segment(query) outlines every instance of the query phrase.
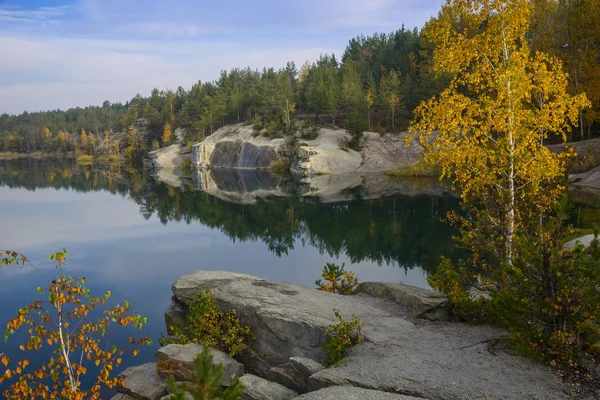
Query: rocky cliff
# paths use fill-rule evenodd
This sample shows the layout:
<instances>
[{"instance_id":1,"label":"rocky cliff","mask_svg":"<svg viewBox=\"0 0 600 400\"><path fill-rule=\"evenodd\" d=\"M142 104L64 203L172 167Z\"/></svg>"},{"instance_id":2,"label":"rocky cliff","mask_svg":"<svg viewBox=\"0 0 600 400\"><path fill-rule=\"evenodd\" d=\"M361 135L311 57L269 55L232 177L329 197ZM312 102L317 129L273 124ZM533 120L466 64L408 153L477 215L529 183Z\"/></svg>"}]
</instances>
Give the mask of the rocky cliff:
<instances>
[{"instance_id":1,"label":"rocky cliff","mask_svg":"<svg viewBox=\"0 0 600 400\"><path fill-rule=\"evenodd\" d=\"M205 140L194 145L192 151L192 165L198 167L232 168L243 169L267 169L280 161L289 163L292 172L301 177L312 177L325 174L347 174L382 173L399 165L407 165L419 162L422 150L416 141L408 147L404 146L404 138L407 133L382 135L371 132L365 133L361 144L362 148L360 153L346 147L351 136L343 129L335 130L322 128L318 130L318 136L313 140L305 140L298 137L293 148L286 144L286 140L281 138L272 139L261 136L254 136L252 126L239 124L221 128Z\"/></svg>"}]
</instances>

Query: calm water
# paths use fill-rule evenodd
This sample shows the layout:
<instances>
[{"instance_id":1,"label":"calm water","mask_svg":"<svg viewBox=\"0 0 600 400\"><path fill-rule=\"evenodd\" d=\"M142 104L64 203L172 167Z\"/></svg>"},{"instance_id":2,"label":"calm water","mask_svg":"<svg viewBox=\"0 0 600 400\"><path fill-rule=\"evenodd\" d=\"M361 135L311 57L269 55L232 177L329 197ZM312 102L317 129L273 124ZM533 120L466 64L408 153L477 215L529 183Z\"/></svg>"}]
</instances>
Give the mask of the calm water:
<instances>
[{"instance_id":1,"label":"calm water","mask_svg":"<svg viewBox=\"0 0 600 400\"><path fill-rule=\"evenodd\" d=\"M458 207L457 199L444 195L409 195L398 193L385 197L367 200L368 189L359 187L344 190L333 198L344 201L325 202L322 198L306 195L307 188L270 176L251 177L221 174L208 183L200 177L184 181L179 188L162 183L142 171L122 171L116 168L81 167L70 161L17 160L0 164L0 248L10 248L24 253L49 276L55 272L45 256L64 247L70 252L66 268L67 274L88 277L88 286L98 295L110 289L113 302L132 301L135 312L149 317L145 332L157 342L160 332L165 332L163 312L170 302L172 281L197 269L224 270L245 273L276 281L285 281L312 286L326 262L344 263L362 279L399 282L426 287L426 271L434 271L440 255L452 253L451 238L453 232L439 219L449 211ZM35 288L44 284L32 270L21 268L0 269L0 325L4 326L18 308L35 298ZM585 227L587 215L598 216L598 209L592 205L578 208L577 223ZM152 360L155 347L143 350L135 364ZM0 342L0 352L12 353L18 342ZM257 198L253 194L266 192L276 186L278 196ZM113 340L124 340L118 334ZM234 199L248 203L239 205Z\"/></svg>"}]
</instances>

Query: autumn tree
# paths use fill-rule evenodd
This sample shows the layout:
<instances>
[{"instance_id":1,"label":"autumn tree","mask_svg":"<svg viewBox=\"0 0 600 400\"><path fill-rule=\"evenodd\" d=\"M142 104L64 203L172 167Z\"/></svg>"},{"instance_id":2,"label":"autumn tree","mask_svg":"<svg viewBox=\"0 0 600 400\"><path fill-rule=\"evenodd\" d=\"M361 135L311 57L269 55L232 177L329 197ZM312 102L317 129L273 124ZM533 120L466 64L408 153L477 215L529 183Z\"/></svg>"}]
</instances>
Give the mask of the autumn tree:
<instances>
[{"instance_id":1,"label":"autumn tree","mask_svg":"<svg viewBox=\"0 0 600 400\"><path fill-rule=\"evenodd\" d=\"M477 198L497 208L486 216L489 227L496 232L500 245L496 250L498 259L510 264L514 261L513 240L517 232L542 211L551 209L560 191L547 189L564 173L564 156L550 152L541 142L551 135L565 140L571 124L576 124L579 110L588 104L585 95L569 96L567 92L567 77L562 71L560 61L542 53L531 54L526 38L531 7L527 0L454 0L446 6L456 13L464 16L464 30L456 30L447 18L432 22L426 34L438 45L434 53L436 70L454 74L451 84L441 95L422 104L416 111L416 118L411 130L420 133L421 143L427 150L425 158L430 163L441 167L443 176L451 178L461 189L463 200Z\"/></svg>"},{"instance_id":2,"label":"autumn tree","mask_svg":"<svg viewBox=\"0 0 600 400\"><path fill-rule=\"evenodd\" d=\"M380 86L380 90L381 102L391 115L391 124L392 132L395 132L395 126L396 114L403 101L403 95L402 91L403 87L402 77L394 70L392 70L382 76Z\"/></svg>"},{"instance_id":3,"label":"autumn tree","mask_svg":"<svg viewBox=\"0 0 600 400\"><path fill-rule=\"evenodd\" d=\"M531 53L526 36L532 10L528 0L450 0L437 19L431 22L425 34L437 45L434 53L435 69L453 74L450 86L437 97L418 106L412 130L419 133L427 162L442 168L442 176L450 179L460 191L466 211L466 216L451 215L450 219L459 223L462 233L459 243L471 251L466 261L455 263L445 259L430 280L432 286L448 294L464 315L490 319L507 327L521 346L529 353L554 362L557 358L573 363L572 355L595 346L599 337L600 297L596 288L600 255L597 241L587 253L582 247L571 253L563 249L565 213L559 207L567 155L553 153L541 143L550 136L565 142L567 132L578 122L578 112L588 104L585 95L568 95L568 79L558 59L539 52ZM460 25L453 19L446 15L460 16Z\"/></svg>"},{"instance_id":4,"label":"autumn tree","mask_svg":"<svg viewBox=\"0 0 600 400\"><path fill-rule=\"evenodd\" d=\"M87 133L86 134L85 129L83 129L81 130L80 141L80 148L83 153L88 154L89 154L89 141Z\"/></svg>"},{"instance_id":5,"label":"autumn tree","mask_svg":"<svg viewBox=\"0 0 600 400\"><path fill-rule=\"evenodd\" d=\"M2 394L7 399L43 398L79 400L100 398L101 387L114 388L123 383L122 378L114 377L113 370L121 365L127 353L135 357L140 351L135 346L152 343L146 335L140 339L130 338L128 346L121 348L115 343L104 343L106 335L116 327L134 326L140 330L146 322L145 318L130 313L131 304L127 302L104 310L95 322L91 318L92 310L106 307L110 292L101 297L94 297L85 285L86 279L64 275L63 268L67 254L65 249L49 256L55 263L59 275L50 279L23 255L13 251L0 250L0 265L22 265L32 267L42 278L47 286L38 288L38 293L47 293L47 301L35 300L17 311L16 316L7 323L4 339L8 340L18 331L28 331L28 339L18 347L25 357L16 361L0 351L0 361L6 369L0 376L0 383L11 383ZM82 377L95 374L90 387L82 385ZM43 357L48 350L52 353L48 357Z\"/></svg>"},{"instance_id":6,"label":"autumn tree","mask_svg":"<svg viewBox=\"0 0 600 400\"><path fill-rule=\"evenodd\" d=\"M171 127L169 123L167 123L164 125L163 132L162 137L161 137L163 145L167 145L170 144L172 138L172 134Z\"/></svg>"}]
</instances>

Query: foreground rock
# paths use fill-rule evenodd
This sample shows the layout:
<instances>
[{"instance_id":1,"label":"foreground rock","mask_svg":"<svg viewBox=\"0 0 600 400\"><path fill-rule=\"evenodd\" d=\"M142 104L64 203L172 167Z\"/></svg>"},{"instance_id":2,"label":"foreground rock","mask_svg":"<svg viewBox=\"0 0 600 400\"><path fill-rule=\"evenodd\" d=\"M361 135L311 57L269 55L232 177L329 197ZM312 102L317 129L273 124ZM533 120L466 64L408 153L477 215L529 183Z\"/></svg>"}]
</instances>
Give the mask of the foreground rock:
<instances>
[{"instance_id":1,"label":"foreground rock","mask_svg":"<svg viewBox=\"0 0 600 400\"><path fill-rule=\"evenodd\" d=\"M419 400L419 398L397 394L389 393L373 390L358 388L350 386L339 386L319 390L297 397L298 400L358 400Z\"/></svg>"},{"instance_id":2,"label":"foreground rock","mask_svg":"<svg viewBox=\"0 0 600 400\"><path fill-rule=\"evenodd\" d=\"M240 398L240 400L288 400L296 398L299 394L279 384L272 382L251 374L248 374L241 377L240 380L244 387L244 393Z\"/></svg>"},{"instance_id":3,"label":"foreground rock","mask_svg":"<svg viewBox=\"0 0 600 400\"><path fill-rule=\"evenodd\" d=\"M199 271L178 279L173 286L176 302L188 303L202 287L210 287L220 309L236 309L243 323L251 325L258 339L254 344L255 356L242 362L254 373L266 378L272 377L272 369L286 369L292 357L301 357L323 362L324 354L321 347L325 340L324 330L336 321L332 310L337 308L346 320L354 314L365 324L363 331L366 341L352 348L347 354L346 363L339 367L320 370L310 375L308 389L312 391L332 386L352 386L428 399L562 399L570 392L557 382L557 378L550 369L510 354L493 345L507 335L501 330L486 326L474 326L456 323L416 321L405 307L395 302L366 295L341 296L287 283L276 283L246 275L219 271Z\"/></svg>"},{"instance_id":4,"label":"foreground rock","mask_svg":"<svg viewBox=\"0 0 600 400\"><path fill-rule=\"evenodd\" d=\"M406 308L413 317L426 319L434 321L439 320L447 320L449 313L449 302L447 297L443 294L435 291L423 289L409 285L380 282L362 282L356 290L360 293L364 293L374 297L382 298L390 300Z\"/></svg>"},{"instance_id":5,"label":"foreground rock","mask_svg":"<svg viewBox=\"0 0 600 400\"><path fill-rule=\"evenodd\" d=\"M165 379L172 374L176 381L193 381L193 376L195 372L195 359L203 351L203 346L197 344L191 343L186 345L170 344L160 349L156 352L156 371L161 378ZM244 366L232 358L227 354L216 349L210 348L213 358L213 365L216 366L222 363L224 374L219 384L226 387L230 385L233 380L240 377L244 374Z\"/></svg>"},{"instance_id":6,"label":"foreground rock","mask_svg":"<svg viewBox=\"0 0 600 400\"><path fill-rule=\"evenodd\" d=\"M160 399L167 394L168 385L160 378L156 371L156 363L149 363L139 366L127 368L120 376L124 379L124 387L120 389L123 393L121 398L124 400L129 396L139 400L156 400Z\"/></svg>"}]
</instances>

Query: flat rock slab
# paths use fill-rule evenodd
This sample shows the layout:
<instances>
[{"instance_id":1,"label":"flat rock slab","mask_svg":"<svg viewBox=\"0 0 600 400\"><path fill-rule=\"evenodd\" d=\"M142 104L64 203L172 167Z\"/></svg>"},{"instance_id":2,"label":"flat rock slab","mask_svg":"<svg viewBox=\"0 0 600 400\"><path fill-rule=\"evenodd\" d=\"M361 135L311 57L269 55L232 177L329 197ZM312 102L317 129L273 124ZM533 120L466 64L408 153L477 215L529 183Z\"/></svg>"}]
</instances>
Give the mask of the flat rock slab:
<instances>
[{"instance_id":1,"label":"flat rock slab","mask_svg":"<svg viewBox=\"0 0 600 400\"><path fill-rule=\"evenodd\" d=\"M277 383L269 381L254 375L248 374L241 377L240 380L244 387L244 393L240 398L240 400L289 400L297 397L298 395L296 392Z\"/></svg>"},{"instance_id":2,"label":"flat rock slab","mask_svg":"<svg viewBox=\"0 0 600 400\"><path fill-rule=\"evenodd\" d=\"M220 271L197 271L189 275L177 279L172 288L177 300L186 304L194 300L196 293L206 287L210 289L221 309L235 309L242 323L251 325L257 338L253 346L255 351L265 363L260 375L267 376L269 368L286 363L290 357L304 357L323 362L325 354L321 347L325 341L325 332L329 325L337 323L333 309L339 309L342 315L349 319L354 314L362 318L378 316L391 318L399 307L392 303L366 296L340 296L293 284L272 282L247 275Z\"/></svg>"},{"instance_id":3,"label":"flat rock slab","mask_svg":"<svg viewBox=\"0 0 600 400\"><path fill-rule=\"evenodd\" d=\"M147 363L140 366L132 367L128 368L120 374L120 377L124 378L124 386L120 390L125 394L139 400L156 400L160 399L167 394L168 385L157 375L155 363Z\"/></svg>"},{"instance_id":4,"label":"flat rock slab","mask_svg":"<svg viewBox=\"0 0 600 400\"><path fill-rule=\"evenodd\" d=\"M424 400L419 398L392 393L389 393L373 390L364 389L350 386L337 386L323 389L297 397L298 400L368 400Z\"/></svg>"},{"instance_id":5,"label":"flat rock slab","mask_svg":"<svg viewBox=\"0 0 600 400\"><path fill-rule=\"evenodd\" d=\"M156 353L156 371L160 377L165 378L173 374L176 381L193 381L193 376L195 372L195 359L203 350L203 346L198 344L191 343L186 345L174 344L170 344L159 349ZM209 348L213 356L213 365L216 366L222 364L224 368L224 374L219 384L225 387L229 386L235 377L241 377L244 373L244 366L232 358L228 354L213 348Z\"/></svg>"},{"instance_id":6,"label":"flat rock slab","mask_svg":"<svg viewBox=\"0 0 600 400\"><path fill-rule=\"evenodd\" d=\"M337 322L332 309L339 309L342 316L349 320L354 313L364 324L363 331L366 341L347 351L346 363L339 367L324 369L313 374L309 380L309 390L317 390L331 386L352 386L430 399L458 400L469 399L561 399L568 395L568 388L556 383L558 377L548 368L531 362L522 357L511 355L492 345L507 336L503 330L487 326L476 326L457 323L420 321L416 324L407 316L404 308L395 302L364 295L342 296L292 284L272 282L246 275L226 272L199 271L176 280L173 289L177 300L186 304L194 299L194 294L205 287L211 288L220 309L235 309L243 323L251 325L257 338L253 348L263 364L255 363L252 368L261 376L268 377L271 369L285 366L291 357L303 357L322 362L324 354L321 347L325 340L324 330L330 325Z\"/></svg>"},{"instance_id":7,"label":"flat rock slab","mask_svg":"<svg viewBox=\"0 0 600 400\"><path fill-rule=\"evenodd\" d=\"M433 320L447 320L449 313L449 302L447 296L439 292L420 288L408 285L382 282L363 282L358 286L357 291L375 297L391 300L407 308L415 317Z\"/></svg>"}]
</instances>

